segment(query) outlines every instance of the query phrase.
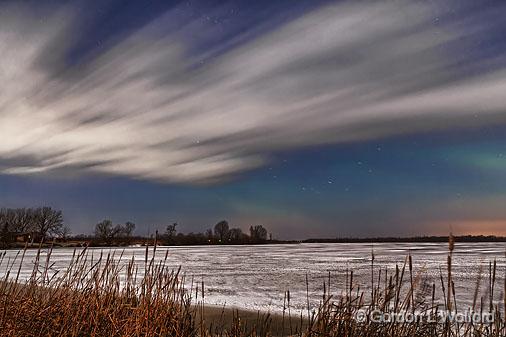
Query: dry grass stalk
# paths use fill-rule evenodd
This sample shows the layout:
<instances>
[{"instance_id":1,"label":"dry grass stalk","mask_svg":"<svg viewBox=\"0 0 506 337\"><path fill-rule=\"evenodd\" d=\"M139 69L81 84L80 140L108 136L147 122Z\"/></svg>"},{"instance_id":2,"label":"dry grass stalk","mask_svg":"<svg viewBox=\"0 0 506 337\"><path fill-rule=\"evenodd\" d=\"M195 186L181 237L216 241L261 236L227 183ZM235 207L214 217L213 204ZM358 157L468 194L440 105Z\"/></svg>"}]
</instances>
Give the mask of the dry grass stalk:
<instances>
[{"instance_id":1,"label":"dry grass stalk","mask_svg":"<svg viewBox=\"0 0 506 337\"><path fill-rule=\"evenodd\" d=\"M485 311L495 310L495 322L486 324L458 323L448 320L442 324L435 319L442 310L457 309L457 298L451 272L451 259L454 246L450 238L448 266L448 280L444 281L441 273L441 290L418 274L414 274L412 257L408 256L401 269L398 265L393 276L386 270L379 270L376 283L372 267L370 300L354 282L353 271L347 271L345 288L341 296L332 296L330 285L330 274L320 305L313 310L309 305L309 284L306 277L307 318L300 315L300 321L292 316L290 291L286 292L279 327L273 327L273 315L258 313L255 319L247 321L238 310L232 311L232 320L225 319L225 307L218 317L208 321L206 308L204 282L193 282L190 289L185 288L185 279L180 270L169 270L165 263L168 255L160 261L153 259L157 246L153 247L152 256L147 248L144 259L140 265L133 259L125 259L122 253L101 254L97 260L87 249L74 253L68 268L55 274L52 269L51 250L45 256L40 249L37 253L32 274L27 282L21 283L19 276L21 267L14 268L17 262L24 263L25 251L20 251L15 259L6 258L5 253L0 255L0 264L5 276L0 283L0 336L208 336L348 336L352 337L383 336L504 336L506 331L504 315L501 311L501 300L506 306L506 280L503 299L494 299L494 286L496 282L496 262L491 265L489 275L489 293L485 300ZM400 323L386 323L374 322L370 318L375 310L381 312L411 314L416 313L434 319ZM363 323L356 320L358 312L363 312L367 318ZM478 288L474 294L473 308L477 306ZM404 281L405 268L409 268L409 280ZM444 303L438 303L437 294L442 294ZM409 289L403 288L404 283L409 283ZM479 309L483 310L483 296Z\"/></svg>"}]
</instances>

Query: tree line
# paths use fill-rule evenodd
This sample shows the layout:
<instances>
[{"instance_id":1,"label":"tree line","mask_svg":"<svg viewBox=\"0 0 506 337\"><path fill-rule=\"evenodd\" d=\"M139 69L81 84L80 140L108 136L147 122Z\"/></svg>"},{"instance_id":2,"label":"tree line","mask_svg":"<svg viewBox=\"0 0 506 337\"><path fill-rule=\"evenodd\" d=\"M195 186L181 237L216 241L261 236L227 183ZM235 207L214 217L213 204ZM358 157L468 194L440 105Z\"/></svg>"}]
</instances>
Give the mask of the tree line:
<instances>
[{"instance_id":1,"label":"tree line","mask_svg":"<svg viewBox=\"0 0 506 337\"><path fill-rule=\"evenodd\" d=\"M79 235L71 237L69 228L65 225L62 211L48 207L39 207L37 208L0 208L0 248L8 247L15 243L29 243L36 244L55 240L62 241L72 240L81 242L85 241L93 245L120 245L145 242L149 239L154 239L135 235L136 224L132 222L127 222L123 224L115 224L110 220L106 219L96 224L92 235ZM253 244L264 243L270 240L267 229L260 225L250 226L248 234L244 232L239 228L231 228L226 220L222 220L207 230L203 232L185 234L178 231L179 224L175 223L166 226L165 231L156 235L159 244L174 245L234 244Z\"/></svg>"},{"instance_id":2,"label":"tree line","mask_svg":"<svg viewBox=\"0 0 506 337\"><path fill-rule=\"evenodd\" d=\"M135 229L136 225L131 222L127 222L123 225L118 224L114 226L111 220L106 219L99 223L95 225L94 235L94 239L107 244L113 244L119 242L123 242L130 243L132 240L132 234Z\"/></svg>"},{"instance_id":3,"label":"tree line","mask_svg":"<svg viewBox=\"0 0 506 337\"><path fill-rule=\"evenodd\" d=\"M45 241L50 237L65 237L70 233L69 229L64 224L62 211L54 209L50 207L41 207L37 208L0 208L0 245L5 246L23 236L23 241L27 241L36 242Z\"/></svg>"},{"instance_id":4,"label":"tree line","mask_svg":"<svg viewBox=\"0 0 506 337\"><path fill-rule=\"evenodd\" d=\"M195 233L191 232L187 234L179 233L177 231L178 224L174 223L167 226L166 231L160 237L162 242L168 245L190 245L213 244L253 244L264 243L271 239L266 228L261 225L250 226L249 233L245 233L239 228L230 228L229 224L225 219L216 224L213 228L208 229L202 233Z\"/></svg>"},{"instance_id":5,"label":"tree line","mask_svg":"<svg viewBox=\"0 0 506 337\"><path fill-rule=\"evenodd\" d=\"M156 234L156 238L159 244L172 245L191 245L226 244L253 244L264 243L268 241L268 231L261 225L250 226L249 230L249 234L245 233L239 228L230 228L228 222L224 220L217 223L214 227L202 232L195 233L191 232L187 234L178 231L178 223L168 224L164 232ZM146 238L134 235L134 231L136 226L133 222L128 222L123 225L119 224L114 225L111 220L106 219L96 224L94 230L94 236L90 238L93 244L119 245L124 244L129 244Z\"/></svg>"}]
</instances>

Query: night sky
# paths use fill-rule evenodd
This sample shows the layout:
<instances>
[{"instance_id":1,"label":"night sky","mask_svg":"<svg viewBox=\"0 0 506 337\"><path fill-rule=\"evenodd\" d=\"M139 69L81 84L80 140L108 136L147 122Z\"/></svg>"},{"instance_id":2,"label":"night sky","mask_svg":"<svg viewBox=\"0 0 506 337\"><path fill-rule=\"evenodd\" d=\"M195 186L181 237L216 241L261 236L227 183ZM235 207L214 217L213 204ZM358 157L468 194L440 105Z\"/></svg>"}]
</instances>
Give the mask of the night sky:
<instances>
[{"instance_id":1,"label":"night sky","mask_svg":"<svg viewBox=\"0 0 506 337\"><path fill-rule=\"evenodd\" d=\"M506 3L487 1L370 1L330 2L314 1L99 1L35 1L0 1L0 207L28 207L48 205L62 210L73 233L90 233L97 222L107 217L116 222L134 221L141 235L164 229L168 223L177 222L182 232L203 231L223 219L245 230L251 225L262 224L277 238L398 236L460 234L506 234Z\"/></svg>"}]
</instances>

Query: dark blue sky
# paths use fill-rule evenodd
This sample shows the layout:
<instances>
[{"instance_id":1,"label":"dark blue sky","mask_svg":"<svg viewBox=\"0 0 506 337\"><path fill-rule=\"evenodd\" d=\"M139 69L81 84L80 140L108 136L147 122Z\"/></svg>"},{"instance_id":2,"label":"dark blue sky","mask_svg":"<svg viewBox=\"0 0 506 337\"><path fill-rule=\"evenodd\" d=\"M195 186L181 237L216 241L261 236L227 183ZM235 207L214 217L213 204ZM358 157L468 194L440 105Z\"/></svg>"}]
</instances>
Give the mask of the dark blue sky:
<instances>
[{"instance_id":1,"label":"dark blue sky","mask_svg":"<svg viewBox=\"0 0 506 337\"><path fill-rule=\"evenodd\" d=\"M506 104L503 98L506 80L504 4L493 2L406 3L285 1L211 1L193 2L141 1L66 2L0 3L0 39L0 80L7 85L0 97L0 207L23 207L49 205L63 210L68 224L75 233L90 233L95 223L107 217L116 222L135 221L141 234L164 229L168 223L178 222L182 231L203 231L223 219L246 230L251 224L263 224L278 238L444 234L451 230L460 234L506 234Z\"/></svg>"}]
</instances>

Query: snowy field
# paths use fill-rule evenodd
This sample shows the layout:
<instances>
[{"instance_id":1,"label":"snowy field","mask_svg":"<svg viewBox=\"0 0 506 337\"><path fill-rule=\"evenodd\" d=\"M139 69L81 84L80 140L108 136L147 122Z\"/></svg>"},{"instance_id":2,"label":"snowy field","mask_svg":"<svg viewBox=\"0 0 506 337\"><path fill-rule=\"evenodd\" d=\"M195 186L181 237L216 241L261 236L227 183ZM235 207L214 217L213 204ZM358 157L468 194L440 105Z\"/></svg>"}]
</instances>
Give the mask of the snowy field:
<instances>
[{"instance_id":1,"label":"snowy field","mask_svg":"<svg viewBox=\"0 0 506 337\"><path fill-rule=\"evenodd\" d=\"M188 284L204 281L206 292L205 303L261 310L282 311L284 292L290 289L292 300L292 309L302 309L306 307L306 274L309 282L310 305L318 305L323 292L323 283L328 280L330 271L331 293L338 295L344 287L346 280L346 270L353 269L354 279L364 290L369 288L371 280L371 250L374 249L376 274L379 267L386 268L393 274L397 263L401 268L408 253L412 254L415 276L421 274L420 279L431 285L433 281L440 291L439 269L446 275L447 244L419 243L340 244L306 244L243 246L224 246L158 247L155 259L164 259L168 249L167 265L176 269L181 266ZM461 305L470 304L482 265L483 274L480 292L482 296L487 296L489 262L497 259L499 283L496 287L496 299L502 296L505 268L505 243L457 243L454 255L454 267L453 272L458 299ZM134 256L140 267L144 264L145 249L140 247L121 249L89 249L96 258L102 252L107 253L115 250L116 259L122 251L125 263ZM54 271L65 267L71 259L74 249L59 248L53 250L51 258ZM27 279L31 273L36 250L28 250L21 271L21 279ZM17 250L8 250L0 269L0 274L5 274L6 263L17 255Z\"/></svg>"}]
</instances>

